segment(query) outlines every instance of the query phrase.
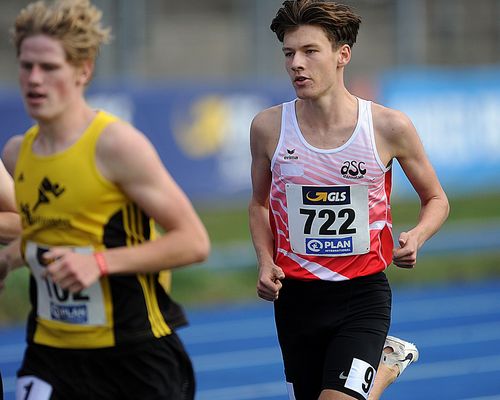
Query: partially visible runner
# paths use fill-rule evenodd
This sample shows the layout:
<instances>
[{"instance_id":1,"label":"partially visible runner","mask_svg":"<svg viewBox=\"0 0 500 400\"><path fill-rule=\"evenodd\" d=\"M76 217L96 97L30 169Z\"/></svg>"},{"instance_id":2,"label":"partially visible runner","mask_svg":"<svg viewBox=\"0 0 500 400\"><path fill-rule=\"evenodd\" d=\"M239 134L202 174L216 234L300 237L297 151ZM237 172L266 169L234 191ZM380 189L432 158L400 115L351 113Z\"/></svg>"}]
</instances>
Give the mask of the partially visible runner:
<instances>
[{"instance_id":1,"label":"partially visible runner","mask_svg":"<svg viewBox=\"0 0 500 400\"><path fill-rule=\"evenodd\" d=\"M145 136L131 125L102 110L94 110L86 102L84 92L92 76L95 60L101 45L109 39L109 30L101 26L101 12L87 0L59 0L48 4L41 1L28 5L16 18L13 34L19 65L19 82L26 110L37 123L22 136L12 137L4 148L5 163L14 178L17 207L22 217L22 238L0 251L0 270L4 274L26 261L30 268L30 296L32 307L27 326L27 348L18 374L16 398L33 400L60 399L193 399L195 387L191 361L169 322L172 304L159 279L159 272L205 260L209 251L208 235L190 202L163 166L157 153ZM155 221L164 229L165 235L155 238Z\"/></svg>"},{"instance_id":2,"label":"partially visible runner","mask_svg":"<svg viewBox=\"0 0 500 400\"><path fill-rule=\"evenodd\" d=\"M261 298L274 302L276 326L282 352L290 400L307 400L378 399L384 390L419 354L414 344L387 335L391 316L391 289L383 271L392 263L400 267L411 268L415 265L418 249L443 225L449 210L447 198L426 155L416 130L407 116L402 113L354 96L344 86L344 69L349 63L361 20L348 6L328 1L312 0L286 0L270 24L282 45L286 68L298 99L262 111L254 118L251 128L252 180L253 192L249 207L250 227L259 267L257 290ZM421 200L420 214L416 227L398 236L399 247L393 250L392 222L390 206L391 168L394 159L398 160Z\"/></svg>"},{"instance_id":3,"label":"partially visible runner","mask_svg":"<svg viewBox=\"0 0 500 400\"><path fill-rule=\"evenodd\" d=\"M14 188L12 178L5 168L3 163L0 159L0 243L5 244L17 238L21 231L21 227L19 215L17 213L14 197ZM4 269L0 269L0 290L2 290L4 286L4 280L7 273ZM0 372L0 400L3 400L3 381L1 371Z\"/></svg>"},{"instance_id":4,"label":"partially visible runner","mask_svg":"<svg viewBox=\"0 0 500 400\"><path fill-rule=\"evenodd\" d=\"M0 159L0 244L6 244L17 238L21 231L21 224L19 215L16 208L13 181L11 176L5 167L2 161ZM0 274L0 290L1 288L3 278Z\"/></svg>"}]
</instances>

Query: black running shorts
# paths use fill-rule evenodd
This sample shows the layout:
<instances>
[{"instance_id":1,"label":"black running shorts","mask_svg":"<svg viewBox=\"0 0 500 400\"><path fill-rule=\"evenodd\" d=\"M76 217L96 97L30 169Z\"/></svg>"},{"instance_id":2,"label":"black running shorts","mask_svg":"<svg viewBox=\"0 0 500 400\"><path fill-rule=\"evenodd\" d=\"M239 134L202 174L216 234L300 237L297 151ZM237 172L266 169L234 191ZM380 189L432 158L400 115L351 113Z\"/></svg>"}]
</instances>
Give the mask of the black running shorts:
<instances>
[{"instance_id":1,"label":"black running shorts","mask_svg":"<svg viewBox=\"0 0 500 400\"><path fill-rule=\"evenodd\" d=\"M323 389L333 389L347 394L361 400L366 399L373 383L381 356L385 339L390 325L391 307L391 291L384 272L373 275L340 282L284 280L279 299L275 301L275 317L279 342L281 347L290 399L303 400L317 399Z\"/></svg>"},{"instance_id":2,"label":"black running shorts","mask_svg":"<svg viewBox=\"0 0 500 400\"><path fill-rule=\"evenodd\" d=\"M17 398L43 400L85 400L96 399L119 400L190 400L194 399L195 384L192 364L181 342L175 333L165 337L111 348L77 350L59 349L33 344L28 345L22 365L18 373Z\"/></svg>"}]
</instances>

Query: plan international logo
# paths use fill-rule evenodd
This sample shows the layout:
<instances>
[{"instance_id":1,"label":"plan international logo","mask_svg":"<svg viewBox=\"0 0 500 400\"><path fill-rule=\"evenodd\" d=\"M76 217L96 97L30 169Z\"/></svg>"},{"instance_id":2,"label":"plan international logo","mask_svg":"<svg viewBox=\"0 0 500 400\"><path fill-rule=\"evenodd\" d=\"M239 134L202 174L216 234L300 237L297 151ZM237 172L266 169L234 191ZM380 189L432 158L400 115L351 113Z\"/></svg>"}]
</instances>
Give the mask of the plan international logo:
<instances>
[{"instance_id":1,"label":"plan international logo","mask_svg":"<svg viewBox=\"0 0 500 400\"><path fill-rule=\"evenodd\" d=\"M311 255L318 254L349 254L353 252L353 242L352 237L347 237L345 238L306 238L306 252Z\"/></svg>"}]
</instances>

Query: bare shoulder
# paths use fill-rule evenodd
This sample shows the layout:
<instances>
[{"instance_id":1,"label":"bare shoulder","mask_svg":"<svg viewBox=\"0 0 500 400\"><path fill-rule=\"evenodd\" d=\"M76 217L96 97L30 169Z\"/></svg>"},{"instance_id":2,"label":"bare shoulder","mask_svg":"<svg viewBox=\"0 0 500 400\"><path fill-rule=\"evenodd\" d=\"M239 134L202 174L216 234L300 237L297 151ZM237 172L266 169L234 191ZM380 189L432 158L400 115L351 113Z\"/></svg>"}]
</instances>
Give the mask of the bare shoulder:
<instances>
[{"instance_id":1,"label":"bare shoulder","mask_svg":"<svg viewBox=\"0 0 500 400\"><path fill-rule=\"evenodd\" d=\"M373 124L375 133L375 137L381 158L386 162L391 159L403 157L416 150L421 147L420 138L412 122L408 116L402 112L377 104L373 104L372 112L373 116Z\"/></svg>"},{"instance_id":2,"label":"bare shoulder","mask_svg":"<svg viewBox=\"0 0 500 400\"><path fill-rule=\"evenodd\" d=\"M131 155L135 154L138 158L141 156L140 151L151 146L150 142L144 134L132 125L124 121L119 120L109 124L104 130L97 143L97 147L98 157L100 155L113 158Z\"/></svg>"},{"instance_id":3,"label":"bare shoulder","mask_svg":"<svg viewBox=\"0 0 500 400\"><path fill-rule=\"evenodd\" d=\"M279 138L281 127L282 106L278 105L264 110L257 114L252 121L250 132L251 136L251 147L254 152L258 149L262 149L269 155L273 153Z\"/></svg>"},{"instance_id":4,"label":"bare shoulder","mask_svg":"<svg viewBox=\"0 0 500 400\"><path fill-rule=\"evenodd\" d=\"M413 125L410 119L407 115L400 111L383 106L379 104L373 103L372 111L374 128L376 132L387 140L397 140L398 136L406 134L414 129Z\"/></svg>"},{"instance_id":5,"label":"bare shoulder","mask_svg":"<svg viewBox=\"0 0 500 400\"><path fill-rule=\"evenodd\" d=\"M3 147L1 157L6 168L9 173L13 175L20 149L24 136L22 135L15 135L9 139Z\"/></svg>"},{"instance_id":6,"label":"bare shoulder","mask_svg":"<svg viewBox=\"0 0 500 400\"><path fill-rule=\"evenodd\" d=\"M124 121L118 120L108 125L100 136L96 148L96 161L99 168L105 177L114 182L118 182L122 181L123 177L132 176L138 169L143 170L150 163L159 159L153 146L147 137L140 131L130 124Z\"/></svg>"},{"instance_id":7,"label":"bare shoulder","mask_svg":"<svg viewBox=\"0 0 500 400\"><path fill-rule=\"evenodd\" d=\"M281 125L281 120L282 106L278 105L266 109L258 113L254 118L252 122L252 129L261 132L263 131L276 130L277 127L278 133Z\"/></svg>"}]
</instances>

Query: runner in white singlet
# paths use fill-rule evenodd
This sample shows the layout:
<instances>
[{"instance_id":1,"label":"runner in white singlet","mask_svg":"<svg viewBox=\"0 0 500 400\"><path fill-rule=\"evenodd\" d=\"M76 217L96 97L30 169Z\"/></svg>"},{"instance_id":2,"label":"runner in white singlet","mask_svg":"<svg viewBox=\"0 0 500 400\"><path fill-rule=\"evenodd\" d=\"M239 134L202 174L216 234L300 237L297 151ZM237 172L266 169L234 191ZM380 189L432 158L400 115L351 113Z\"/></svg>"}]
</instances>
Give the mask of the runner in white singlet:
<instances>
[{"instance_id":1,"label":"runner in white singlet","mask_svg":"<svg viewBox=\"0 0 500 400\"><path fill-rule=\"evenodd\" d=\"M419 357L414 345L393 337L386 337L390 323L391 293L384 271L391 262L400 267L411 268L415 265L418 249L443 225L449 211L447 198L426 155L415 128L407 116L402 113L356 97L347 90L344 83L344 69L349 63L361 20L348 6L321 0L286 0L273 19L271 29L282 43L286 69L296 93L297 100L264 110L254 118L251 129L252 175L252 196L249 207L250 227L259 267L257 291L261 298L274 302L277 331L283 357L290 400L311 400L378 399L384 390L408 364ZM391 169L394 158L398 161L421 200L421 208L417 224L398 238L399 247L393 248L390 211Z\"/></svg>"}]
</instances>

